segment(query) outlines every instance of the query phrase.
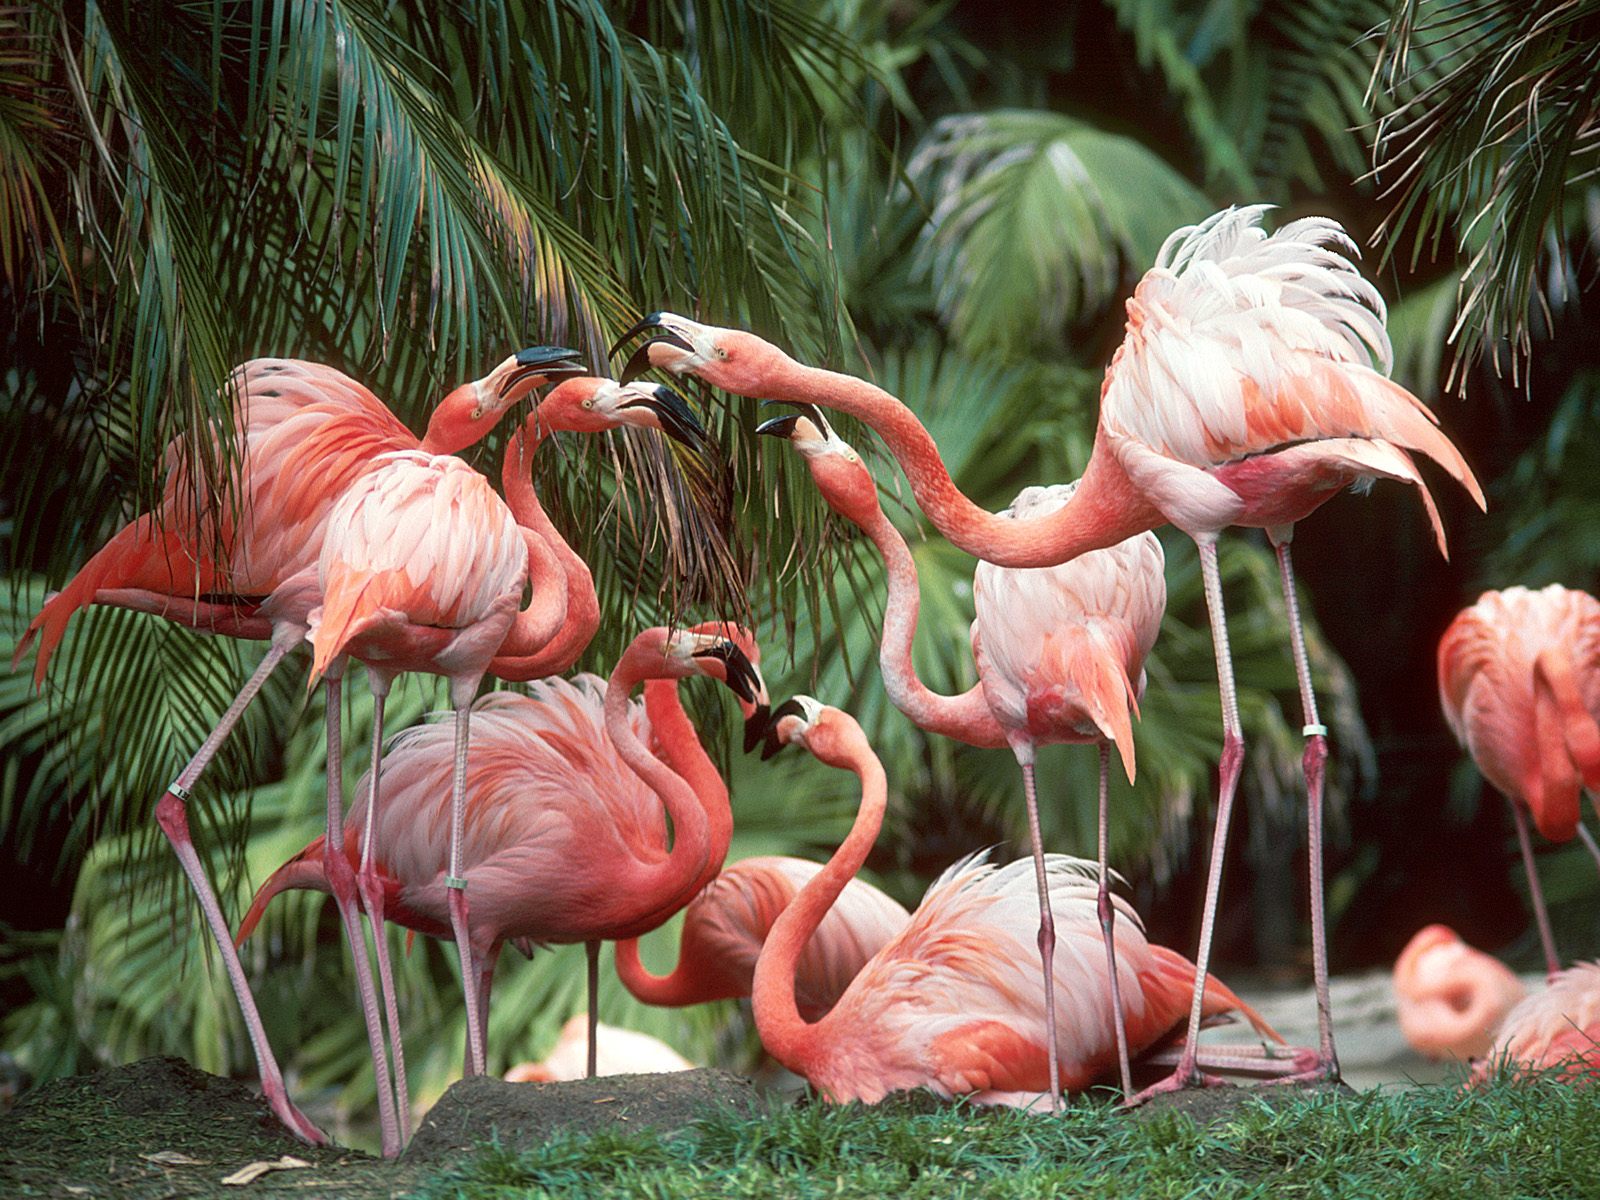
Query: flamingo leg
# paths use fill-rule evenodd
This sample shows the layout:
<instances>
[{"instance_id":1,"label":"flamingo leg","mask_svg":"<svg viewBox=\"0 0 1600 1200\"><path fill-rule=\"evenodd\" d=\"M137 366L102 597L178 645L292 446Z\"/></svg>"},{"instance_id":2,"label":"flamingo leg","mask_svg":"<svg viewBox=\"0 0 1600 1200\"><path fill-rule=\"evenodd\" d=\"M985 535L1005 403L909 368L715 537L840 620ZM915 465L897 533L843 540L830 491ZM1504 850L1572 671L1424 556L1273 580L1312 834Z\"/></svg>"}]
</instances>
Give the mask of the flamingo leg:
<instances>
[{"instance_id":1,"label":"flamingo leg","mask_svg":"<svg viewBox=\"0 0 1600 1200\"><path fill-rule=\"evenodd\" d=\"M487 948L480 963L474 999L482 1026L487 1034L490 1005L490 996L494 976L503 943L496 941ZM463 1066L464 1075L470 1073L470 1050Z\"/></svg>"},{"instance_id":2,"label":"flamingo leg","mask_svg":"<svg viewBox=\"0 0 1600 1200\"><path fill-rule=\"evenodd\" d=\"M292 636L275 637L266 655L202 745L157 804L154 812L158 825L169 840L193 888L222 959L242 1013L257 1063L264 1095L277 1118L298 1137L314 1145L327 1145L328 1137L293 1104L286 1089L229 928L193 844L187 820L186 801L194 785L268 677L291 648L298 643L302 634L297 629Z\"/></svg>"},{"instance_id":3,"label":"flamingo leg","mask_svg":"<svg viewBox=\"0 0 1600 1200\"><path fill-rule=\"evenodd\" d=\"M337 665L325 675L326 719L327 834L325 842L324 867L354 961L358 992L372 1057L379 1112L381 1145L384 1157L394 1157L400 1150L399 1129L383 1031L367 949L357 910L357 880L344 851L341 724L342 663Z\"/></svg>"},{"instance_id":4,"label":"flamingo leg","mask_svg":"<svg viewBox=\"0 0 1600 1200\"><path fill-rule=\"evenodd\" d=\"M1326 731L1320 720L1310 674L1303 629L1294 582L1289 539L1274 540L1290 628L1291 644L1302 705L1305 742L1303 769L1307 787L1309 883L1314 983L1318 1021L1318 1063L1309 1077L1334 1082L1341 1077L1333 1041L1329 981L1322 836L1323 822L1324 764L1327 756Z\"/></svg>"},{"instance_id":5,"label":"flamingo leg","mask_svg":"<svg viewBox=\"0 0 1600 1200\"><path fill-rule=\"evenodd\" d=\"M1019 740L1012 745L1023 771L1030 840L1040 904L1040 926L1037 939L1042 965L1045 1008L1050 1107L1052 1114L1061 1111L1059 1059L1056 1030L1056 1011L1054 995L1053 956L1056 939L1054 921L1050 903L1037 804L1032 744Z\"/></svg>"},{"instance_id":6,"label":"flamingo leg","mask_svg":"<svg viewBox=\"0 0 1600 1200\"><path fill-rule=\"evenodd\" d=\"M597 1074L598 987L599 981L599 958L601 943L596 939L585 943L587 973L588 1025L586 1067L586 1078L595 1078Z\"/></svg>"},{"instance_id":7,"label":"flamingo leg","mask_svg":"<svg viewBox=\"0 0 1600 1200\"><path fill-rule=\"evenodd\" d=\"M471 690L467 690L467 703L456 703L456 745L453 781L448 875L446 880L450 918L459 958L466 1006L469 1063L471 1070L463 1074L482 1074L485 1069L485 1050L482 1019L476 999L478 977L470 938L466 881L461 874L460 850L464 834L465 799Z\"/></svg>"},{"instance_id":8,"label":"flamingo leg","mask_svg":"<svg viewBox=\"0 0 1600 1200\"><path fill-rule=\"evenodd\" d=\"M1547 966L1547 975L1552 977L1560 971L1560 962L1556 949L1552 930L1535 863L1526 814L1521 803L1512 800L1511 805L1514 816L1522 858L1529 882L1530 894Z\"/></svg>"},{"instance_id":9,"label":"flamingo leg","mask_svg":"<svg viewBox=\"0 0 1600 1200\"><path fill-rule=\"evenodd\" d=\"M1243 759L1243 741L1228 638L1215 539L1197 540L1218 673L1224 733L1219 773L1219 795L1198 950L1192 1004L1183 1050L1173 1074L1126 1101L1132 1107L1158 1094L1221 1081L1201 1074L1197 1065L1198 1038L1202 1021L1202 1010L1231 814Z\"/></svg>"},{"instance_id":10,"label":"flamingo leg","mask_svg":"<svg viewBox=\"0 0 1600 1200\"><path fill-rule=\"evenodd\" d=\"M379 984L388 1033L396 1098L399 1139L402 1145L410 1140L409 1091L392 969L388 948L383 886L375 867L375 851L380 769L383 740L383 716L391 679L369 669L369 681L373 698L373 735L370 755L365 817L363 822L361 859L357 874L357 884L371 932L378 965Z\"/></svg>"},{"instance_id":11,"label":"flamingo leg","mask_svg":"<svg viewBox=\"0 0 1600 1200\"><path fill-rule=\"evenodd\" d=\"M1105 945L1121 1085L1124 1097L1132 1094L1131 1071L1125 1015L1122 1005L1120 983L1117 971L1114 937L1115 908L1111 901L1108 877L1108 786L1110 743L1102 740L1099 744L1099 804L1098 827L1099 883L1097 907Z\"/></svg>"},{"instance_id":12,"label":"flamingo leg","mask_svg":"<svg viewBox=\"0 0 1600 1200\"><path fill-rule=\"evenodd\" d=\"M1598 871L1600 869L1600 846L1584 824L1580 821L1577 827L1578 836L1594 860Z\"/></svg>"}]
</instances>

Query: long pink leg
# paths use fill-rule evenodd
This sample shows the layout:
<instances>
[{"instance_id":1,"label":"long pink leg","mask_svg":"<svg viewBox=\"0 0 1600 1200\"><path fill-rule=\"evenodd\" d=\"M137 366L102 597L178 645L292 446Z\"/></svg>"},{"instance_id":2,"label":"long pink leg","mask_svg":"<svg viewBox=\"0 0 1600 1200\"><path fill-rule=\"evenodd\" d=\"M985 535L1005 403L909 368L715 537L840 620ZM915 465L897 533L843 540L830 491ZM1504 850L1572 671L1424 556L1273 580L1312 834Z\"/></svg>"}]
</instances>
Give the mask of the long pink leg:
<instances>
[{"instance_id":1,"label":"long pink leg","mask_svg":"<svg viewBox=\"0 0 1600 1200\"><path fill-rule=\"evenodd\" d=\"M482 1074L485 1069L485 1051L482 1019L476 999L477 977L470 937L466 891L467 881L461 876L460 847L464 834L466 776L470 714L470 701L456 705L456 751L453 779L449 865L446 881L451 922L461 968L468 1029L468 1054L471 1070L465 1074Z\"/></svg>"},{"instance_id":2,"label":"long pink leg","mask_svg":"<svg viewBox=\"0 0 1600 1200\"><path fill-rule=\"evenodd\" d=\"M383 714L391 681L389 677L369 669L369 681L373 698L373 733L368 776L369 783L362 833L362 850L357 883L371 931L378 964L379 982L393 1063L399 1139L402 1144L409 1142L409 1096L402 1035L388 947L383 887L375 867L375 851L380 769L383 740Z\"/></svg>"},{"instance_id":3,"label":"long pink leg","mask_svg":"<svg viewBox=\"0 0 1600 1200\"><path fill-rule=\"evenodd\" d=\"M594 940L585 943L587 972L588 1026L586 1067L586 1078L595 1078L597 1074L598 1000L600 941Z\"/></svg>"},{"instance_id":4,"label":"long pink leg","mask_svg":"<svg viewBox=\"0 0 1600 1200\"><path fill-rule=\"evenodd\" d=\"M475 1001L482 1026L487 1034L490 1006L490 995L496 967L503 943L496 941L489 947L479 968L478 980L475 995ZM470 1047L468 1047L463 1065L464 1077L471 1073L470 1056Z\"/></svg>"},{"instance_id":5,"label":"long pink leg","mask_svg":"<svg viewBox=\"0 0 1600 1200\"><path fill-rule=\"evenodd\" d=\"M1314 983L1318 1020L1318 1061L1313 1071L1288 1077L1285 1082L1313 1079L1335 1082L1341 1077L1333 1040L1327 950L1323 850L1323 809L1324 765L1327 757L1326 728L1320 721L1312 685L1293 573L1289 541L1285 533L1273 536L1290 628L1291 644L1302 705L1305 746L1302 765L1307 787L1309 884Z\"/></svg>"},{"instance_id":6,"label":"long pink leg","mask_svg":"<svg viewBox=\"0 0 1600 1200\"><path fill-rule=\"evenodd\" d=\"M1548 976L1553 976L1560 971L1560 963L1538 875L1532 848L1526 813L1519 802L1512 800L1511 807L1514 815L1521 853L1529 883L1530 895L1546 960Z\"/></svg>"},{"instance_id":7,"label":"long pink leg","mask_svg":"<svg viewBox=\"0 0 1600 1200\"><path fill-rule=\"evenodd\" d=\"M1202 1075L1197 1066L1198 1037L1202 1021L1202 1008L1232 807L1243 760L1243 741L1226 624L1215 540L1197 540L1218 672L1224 732L1220 766L1219 795L1198 950L1193 997L1183 1052L1173 1075L1129 1099L1129 1105L1139 1104L1155 1095L1219 1081Z\"/></svg>"},{"instance_id":8,"label":"long pink leg","mask_svg":"<svg viewBox=\"0 0 1600 1200\"><path fill-rule=\"evenodd\" d=\"M1034 765L1034 749L1031 742L1018 739L1012 746L1023 771L1028 822L1041 914L1037 940L1042 964L1046 1025L1047 1055L1051 1112L1056 1114L1061 1108L1053 969L1053 955L1056 939L1054 921L1050 901L1037 805Z\"/></svg>"},{"instance_id":9,"label":"long pink leg","mask_svg":"<svg viewBox=\"0 0 1600 1200\"><path fill-rule=\"evenodd\" d=\"M357 911L357 881L344 849L341 724L342 662L325 675L326 717L327 834L325 839L324 868L354 961L359 998L374 1066L383 1156L392 1157L401 1150L393 1091L382 1027L371 969Z\"/></svg>"},{"instance_id":10,"label":"long pink leg","mask_svg":"<svg viewBox=\"0 0 1600 1200\"><path fill-rule=\"evenodd\" d=\"M1580 821L1577 827L1577 834L1595 862L1597 870L1600 870L1600 845L1597 845L1595 839L1584 824Z\"/></svg>"},{"instance_id":11,"label":"long pink leg","mask_svg":"<svg viewBox=\"0 0 1600 1200\"><path fill-rule=\"evenodd\" d=\"M201 909L224 963L243 1016L258 1065L264 1095L279 1120L297 1136L314 1145L326 1145L329 1139L290 1100L227 924L193 844L187 820L186 801L207 765L279 662L300 639L300 630L276 636L266 655L202 745L157 804L154 817L170 841L200 903Z\"/></svg>"},{"instance_id":12,"label":"long pink leg","mask_svg":"<svg viewBox=\"0 0 1600 1200\"><path fill-rule=\"evenodd\" d=\"M1120 984L1117 971L1114 937L1115 908L1111 901L1108 877L1108 786L1110 743L1102 740L1099 744L1099 808L1098 831L1099 879L1097 907L1105 945L1122 1090L1125 1097L1132 1095L1131 1073L1125 1015L1122 1004Z\"/></svg>"}]
</instances>

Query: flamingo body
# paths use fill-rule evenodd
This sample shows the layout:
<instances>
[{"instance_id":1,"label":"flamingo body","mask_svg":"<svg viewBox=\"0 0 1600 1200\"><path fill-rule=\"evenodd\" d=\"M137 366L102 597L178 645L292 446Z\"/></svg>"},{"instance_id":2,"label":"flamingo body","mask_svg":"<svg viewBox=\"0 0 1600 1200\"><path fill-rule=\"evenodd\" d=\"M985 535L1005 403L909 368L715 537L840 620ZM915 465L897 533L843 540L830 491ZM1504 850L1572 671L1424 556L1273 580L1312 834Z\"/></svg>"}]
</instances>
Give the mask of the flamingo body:
<instances>
[{"instance_id":1,"label":"flamingo body","mask_svg":"<svg viewBox=\"0 0 1600 1200\"><path fill-rule=\"evenodd\" d=\"M601 1023L596 1026L597 1064L596 1076L668 1073L694 1069L694 1064L659 1039L637 1031ZM586 1050L589 1039L588 1017L579 1013L565 1023L550 1054L542 1061L521 1063L509 1069L503 1077L509 1082L558 1082L582 1079L586 1074Z\"/></svg>"},{"instance_id":2,"label":"flamingo body","mask_svg":"<svg viewBox=\"0 0 1600 1200\"><path fill-rule=\"evenodd\" d=\"M1471 1082L1482 1083L1500 1068L1519 1076L1532 1072L1548 1072L1561 1083L1592 1084L1600 1081L1600 962L1579 963L1553 976L1544 990L1527 997L1508 1014L1486 1058L1478 1065Z\"/></svg>"},{"instance_id":3,"label":"flamingo body","mask_svg":"<svg viewBox=\"0 0 1600 1200\"><path fill-rule=\"evenodd\" d=\"M1447 926L1435 924L1418 931L1399 956L1392 971L1399 1025L1409 1045L1424 1057L1466 1059L1484 1056L1505 1015L1527 994L1516 975L1496 959L1466 944Z\"/></svg>"}]
</instances>

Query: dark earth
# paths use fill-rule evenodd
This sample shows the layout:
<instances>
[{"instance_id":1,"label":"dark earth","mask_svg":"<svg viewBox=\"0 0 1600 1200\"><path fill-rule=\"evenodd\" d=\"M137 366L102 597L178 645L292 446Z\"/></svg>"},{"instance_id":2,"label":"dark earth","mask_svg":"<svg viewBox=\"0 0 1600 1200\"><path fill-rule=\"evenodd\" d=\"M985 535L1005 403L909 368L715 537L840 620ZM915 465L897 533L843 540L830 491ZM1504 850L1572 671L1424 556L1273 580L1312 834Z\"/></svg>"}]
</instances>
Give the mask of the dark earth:
<instances>
[{"instance_id":1,"label":"dark earth","mask_svg":"<svg viewBox=\"0 0 1600 1200\"><path fill-rule=\"evenodd\" d=\"M176 1058L158 1058L45 1084L0 1118L0 1198L35 1196L148 1200L226 1197L266 1200L309 1197L389 1198L405 1196L420 1181L493 1134L508 1148L540 1144L556 1130L683 1129L709 1109L728 1106L755 1107L759 1102L751 1081L722 1070L704 1069L666 1075L620 1076L568 1083L514 1084L482 1077L456 1083L425 1118L404 1156L392 1163L347 1148L310 1148L282 1129L258 1095L242 1083L209 1075ZM1247 1099L1272 1101L1276 1089L1217 1088L1165 1098L1141 1111L1184 1111L1203 1124L1224 1118ZM286 1155L307 1164L268 1172L242 1186L225 1186L222 1180L252 1163L277 1161ZM901 1101L916 1109L943 1104L927 1094Z\"/></svg>"}]
</instances>

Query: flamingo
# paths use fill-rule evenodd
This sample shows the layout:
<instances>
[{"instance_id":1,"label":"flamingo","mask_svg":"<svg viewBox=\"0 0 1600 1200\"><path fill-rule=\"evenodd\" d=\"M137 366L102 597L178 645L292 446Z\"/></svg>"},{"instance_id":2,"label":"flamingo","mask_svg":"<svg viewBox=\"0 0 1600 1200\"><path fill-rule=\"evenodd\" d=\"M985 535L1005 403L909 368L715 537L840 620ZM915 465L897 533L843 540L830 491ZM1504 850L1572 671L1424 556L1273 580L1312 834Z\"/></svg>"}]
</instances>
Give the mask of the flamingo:
<instances>
[{"instance_id":1,"label":"flamingo","mask_svg":"<svg viewBox=\"0 0 1600 1200\"><path fill-rule=\"evenodd\" d=\"M1545 989L1521 1001L1506 1017L1486 1058L1477 1064L1468 1086L1480 1085L1502 1070L1517 1076L1545 1071L1562 1083L1589 1084L1600 1081L1600 962L1579 963L1551 977Z\"/></svg>"},{"instance_id":2,"label":"flamingo","mask_svg":"<svg viewBox=\"0 0 1600 1200\"><path fill-rule=\"evenodd\" d=\"M586 1078L586 1045L593 1039L600 1047L599 1069L587 1070L587 1077L670 1073L694 1069L694 1064L659 1039L636 1031L606 1024L596 1026L596 1039L589 1038L590 1022L585 1014L576 1014L563 1025L552 1051L542 1061L520 1063L509 1069L502 1077L509 1082L560 1082Z\"/></svg>"},{"instance_id":3,"label":"flamingo","mask_svg":"<svg viewBox=\"0 0 1600 1200\"><path fill-rule=\"evenodd\" d=\"M370 844L369 864L383 897L378 917L431 936L460 940L454 878L466 880L473 897L467 929L477 967L467 991L468 1016L485 1022L494 968L504 942L559 944L638 936L659 924L689 900L708 854L707 800L646 748L646 737L667 745L699 741L680 704L658 704L651 715L628 697L635 683L702 675L721 680L755 713L766 689L754 664L719 624L687 630L650 629L636 637L605 683L593 676L539 680L528 694L493 692L473 704L472 760L466 774L459 838L451 835L460 745L447 725L422 725L399 734L381 763L385 802L376 812L379 836L364 837L373 810L360 805L344 829L341 857L351 864ZM239 928L240 941L252 932L273 895L291 888L329 890L326 873L317 866L328 854L326 838L317 838L264 882ZM669 851L663 808L675 831Z\"/></svg>"},{"instance_id":4,"label":"flamingo","mask_svg":"<svg viewBox=\"0 0 1600 1200\"><path fill-rule=\"evenodd\" d=\"M873 479L858 454L831 429L819 409L806 405L802 414L765 422L756 432L785 436L801 453L823 497L834 511L861 527L883 556L889 585L879 663L890 700L920 726L978 746L1009 745L1021 765L1041 915L1039 941L1046 1001L1047 1048L1054 1059L1053 930L1037 811L1034 764L1038 744L1096 742L1099 749L1099 901L1114 1015L1121 1014L1107 859L1109 749L1114 743L1131 784L1136 773L1130 714L1145 686L1143 663L1157 635L1165 606L1164 557L1159 541L1148 532L1050 568L1010 569L979 561L974 579L975 617L971 638L980 684L957 698L934 693L917 679L911 657L919 602L915 564L905 540L880 507ZM1023 489L1009 510L1019 521L1068 503L1076 485ZM1117 1020L1119 1072L1125 1095L1133 1094L1125 1031ZM1052 1109L1059 1106L1058 1091L1050 1088Z\"/></svg>"},{"instance_id":5,"label":"flamingo","mask_svg":"<svg viewBox=\"0 0 1600 1200\"><path fill-rule=\"evenodd\" d=\"M296 359L260 358L241 364L230 378L234 429L241 431L240 492L203 505L199 521L177 442L166 449L169 470L160 507L121 528L38 613L19 642L13 666L37 634L36 687L74 612L96 602L159 614L189 627L246 639L271 639L269 650L217 724L156 805L155 818L180 860L220 952L243 1015L267 1101L282 1123L305 1141L323 1145L327 1137L291 1102L218 903L193 845L185 807L201 774L273 670L305 634L305 613L313 601L304 579L315 565L334 500L391 452L451 453L483 438L511 405L550 379L583 372L573 351L558 347L535 347L509 357L484 378L451 391L433 412L426 435L419 441L368 389L332 367ZM357 966L365 1013L372 979ZM354 951L360 939L352 918L345 924ZM336 787L330 774L330 802L337 805ZM382 1043L369 1022L375 1052Z\"/></svg>"},{"instance_id":6,"label":"flamingo","mask_svg":"<svg viewBox=\"0 0 1600 1200\"><path fill-rule=\"evenodd\" d=\"M1444 531L1427 486L1407 451L1425 453L1463 485L1481 509L1486 502L1472 472L1422 402L1385 376L1392 361L1382 298L1342 252L1358 253L1343 228L1330 218L1303 217L1268 235L1259 225L1267 205L1228 209L1170 236L1127 304L1127 335L1107 371L1093 450L1073 498L1056 510L1021 521L988 512L959 493L925 428L902 402L861 379L803 365L753 334L705 325L669 312L648 315L621 339L654 325L667 331L637 348L623 378L649 365L696 377L734 394L812 403L856 416L880 435L905 472L918 505L944 536L974 556L1005 567L1047 567L1171 522L1197 543L1218 669L1224 732L1218 804L1197 959L1197 977L1185 1051L1172 1076L1134 1100L1202 1082L1195 1057L1221 874L1243 746L1216 552L1217 537L1228 526L1263 527L1276 550L1304 716L1313 962L1320 1034L1315 1067L1283 1079L1338 1078L1328 997L1321 843L1322 793L1326 740L1310 681L1289 550L1293 526L1342 489L1383 477L1416 485L1440 548L1445 551Z\"/></svg>"},{"instance_id":7,"label":"flamingo","mask_svg":"<svg viewBox=\"0 0 1600 1200\"><path fill-rule=\"evenodd\" d=\"M1474 605L1460 612L1437 647L1440 700L1448 725L1484 775L1511 805L1548 972L1552 976L1561 968L1534 861L1528 826L1529 814L1544 837L1562 843L1579 833L1600 866L1600 852L1580 820L1579 792L1586 789L1600 812L1600 630L1600 601L1582 592L1551 585L1537 592L1521 587L1485 592Z\"/></svg>"},{"instance_id":8,"label":"flamingo","mask_svg":"<svg viewBox=\"0 0 1600 1200\"><path fill-rule=\"evenodd\" d=\"M1393 977L1399 1025L1410 1047L1426 1057L1464 1060L1484 1056L1507 1013L1526 996L1526 990L1513 972L1496 959L1465 944L1452 929L1436 923L1417 931L1394 964Z\"/></svg>"},{"instance_id":9,"label":"flamingo","mask_svg":"<svg viewBox=\"0 0 1600 1200\"><path fill-rule=\"evenodd\" d=\"M881 1100L889 1091L925 1087L942 1096L966 1095L978 1103L1029 1106L1049 1089L1044 990L1029 963L1033 879L1027 860L997 868L980 853L954 864L930 889L905 929L866 963L827 1016L809 1024L796 1006L795 971L802 948L851 877L860 869L881 826L886 800L884 771L858 724L848 714L801 695L773 711L769 736L776 745L800 743L821 762L856 772L862 787L862 806L843 845L774 923L756 966L752 1001L757 1029L768 1052L835 1102ZM1093 864L1054 853L1046 858L1050 897L1063 943L1053 966L1070 1015L1058 1028L1060 1086L1086 1088L1117 1059L1108 983L1095 953L1100 937ZM1117 897L1126 919L1116 925L1130 1046L1141 1050L1169 1033L1189 1007L1194 968L1179 954L1147 942L1135 914ZM1219 980L1211 979L1201 1006L1208 1016L1239 1010L1267 1037L1277 1035Z\"/></svg>"},{"instance_id":10,"label":"flamingo","mask_svg":"<svg viewBox=\"0 0 1600 1200\"><path fill-rule=\"evenodd\" d=\"M656 1006L677 1007L750 996L757 957L774 923L795 896L822 868L820 864L788 856L760 856L740 860L724 869L685 908L677 966L666 976L654 976L641 964L636 939L617 943L616 962L619 978L636 999ZM804 1019L815 1020L831 1009L864 964L906 925L910 918L903 906L863 880L852 879L806 944L797 964L796 995Z\"/></svg>"}]
</instances>

